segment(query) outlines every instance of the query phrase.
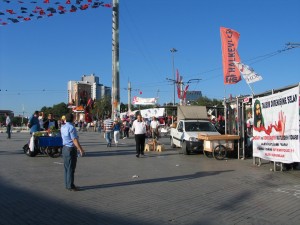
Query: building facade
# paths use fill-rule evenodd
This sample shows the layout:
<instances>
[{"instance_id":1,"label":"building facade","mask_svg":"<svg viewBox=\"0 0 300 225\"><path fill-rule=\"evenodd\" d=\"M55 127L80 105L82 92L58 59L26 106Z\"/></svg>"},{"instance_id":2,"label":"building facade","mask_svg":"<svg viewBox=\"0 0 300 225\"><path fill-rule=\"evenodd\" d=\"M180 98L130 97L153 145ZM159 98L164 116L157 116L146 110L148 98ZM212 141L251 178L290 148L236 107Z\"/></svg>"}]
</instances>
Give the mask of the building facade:
<instances>
[{"instance_id":1,"label":"building facade","mask_svg":"<svg viewBox=\"0 0 300 225\"><path fill-rule=\"evenodd\" d=\"M196 101L200 98L202 97L202 92L200 91L187 91L186 98L186 102L191 102Z\"/></svg>"},{"instance_id":2,"label":"building facade","mask_svg":"<svg viewBox=\"0 0 300 225\"><path fill-rule=\"evenodd\" d=\"M70 105L77 106L85 106L90 98L94 100L100 99L106 97L111 97L111 88L99 83L99 77L98 77L93 74L89 75L83 75L81 81L69 81L68 84L68 101Z\"/></svg>"}]
</instances>

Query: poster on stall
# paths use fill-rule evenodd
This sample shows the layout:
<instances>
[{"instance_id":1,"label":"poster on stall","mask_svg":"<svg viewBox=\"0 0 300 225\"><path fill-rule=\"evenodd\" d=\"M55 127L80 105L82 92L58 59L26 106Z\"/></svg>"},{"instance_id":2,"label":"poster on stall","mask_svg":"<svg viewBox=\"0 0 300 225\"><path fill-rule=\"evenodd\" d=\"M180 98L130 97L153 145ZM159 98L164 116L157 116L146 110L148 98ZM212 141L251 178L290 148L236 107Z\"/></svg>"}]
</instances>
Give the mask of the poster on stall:
<instances>
[{"instance_id":1,"label":"poster on stall","mask_svg":"<svg viewBox=\"0 0 300 225\"><path fill-rule=\"evenodd\" d=\"M253 99L253 156L272 161L285 163L300 162L299 141L299 86L285 91L267 96L256 98Z\"/></svg>"}]
</instances>

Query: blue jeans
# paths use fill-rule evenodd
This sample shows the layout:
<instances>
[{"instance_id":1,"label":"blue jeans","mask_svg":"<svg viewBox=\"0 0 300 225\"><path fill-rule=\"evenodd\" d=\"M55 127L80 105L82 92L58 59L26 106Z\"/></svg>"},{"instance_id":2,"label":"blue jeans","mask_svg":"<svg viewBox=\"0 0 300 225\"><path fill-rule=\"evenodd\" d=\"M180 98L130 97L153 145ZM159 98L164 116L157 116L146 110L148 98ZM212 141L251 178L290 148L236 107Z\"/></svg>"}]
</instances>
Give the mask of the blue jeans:
<instances>
[{"instance_id":1,"label":"blue jeans","mask_svg":"<svg viewBox=\"0 0 300 225\"><path fill-rule=\"evenodd\" d=\"M105 132L105 138L108 144L111 144L112 140L112 131L108 132Z\"/></svg>"},{"instance_id":2,"label":"blue jeans","mask_svg":"<svg viewBox=\"0 0 300 225\"><path fill-rule=\"evenodd\" d=\"M6 131L8 136L6 137L10 139L11 137L11 125L7 125L7 131Z\"/></svg>"},{"instance_id":3,"label":"blue jeans","mask_svg":"<svg viewBox=\"0 0 300 225\"><path fill-rule=\"evenodd\" d=\"M77 149L74 147L70 147L64 146L62 152L63 157L64 161L64 171L65 183L65 187L68 189L73 188L75 187L74 182L74 175L76 167L77 161Z\"/></svg>"}]
</instances>

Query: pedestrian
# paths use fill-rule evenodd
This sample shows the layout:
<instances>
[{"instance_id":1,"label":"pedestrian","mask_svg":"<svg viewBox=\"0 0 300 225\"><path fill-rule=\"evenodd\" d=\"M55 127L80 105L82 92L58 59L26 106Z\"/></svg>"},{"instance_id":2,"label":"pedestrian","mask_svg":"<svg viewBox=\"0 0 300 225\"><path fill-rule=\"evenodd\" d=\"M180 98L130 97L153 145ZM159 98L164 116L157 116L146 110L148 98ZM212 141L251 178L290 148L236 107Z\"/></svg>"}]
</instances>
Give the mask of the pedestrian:
<instances>
[{"instance_id":1,"label":"pedestrian","mask_svg":"<svg viewBox=\"0 0 300 225\"><path fill-rule=\"evenodd\" d=\"M120 134L121 126L120 122L116 119L113 124L113 128L114 140L116 147L118 147L118 143L120 138Z\"/></svg>"},{"instance_id":2,"label":"pedestrian","mask_svg":"<svg viewBox=\"0 0 300 225\"><path fill-rule=\"evenodd\" d=\"M104 121L104 126L105 138L107 142L107 147L111 147L112 138L113 126L113 120L109 117L111 116L107 115L105 120Z\"/></svg>"},{"instance_id":3,"label":"pedestrian","mask_svg":"<svg viewBox=\"0 0 300 225\"><path fill-rule=\"evenodd\" d=\"M74 118L73 114L70 113L65 116L66 121L64 125L61 128L61 134L63 142L63 148L62 153L64 161L64 168L65 186L67 190L72 191L79 191L79 188L74 185L74 177L77 161L77 151L79 151L80 155L84 157L84 151L79 141L79 139L76 128L73 124L73 120Z\"/></svg>"},{"instance_id":4,"label":"pedestrian","mask_svg":"<svg viewBox=\"0 0 300 225\"><path fill-rule=\"evenodd\" d=\"M57 120L55 119L54 118L52 113L50 113L48 114L48 118L47 120L44 124L45 131L46 130L54 129L55 128L57 130L59 128Z\"/></svg>"},{"instance_id":5,"label":"pedestrian","mask_svg":"<svg viewBox=\"0 0 300 225\"><path fill-rule=\"evenodd\" d=\"M38 117L40 125L40 130L44 130L44 112L39 112L39 117Z\"/></svg>"},{"instance_id":6,"label":"pedestrian","mask_svg":"<svg viewBox=\"0 0 300 225\"><path fill-rule=\"evenodd\" d=\"M150 124L150 127L152 138L158 140L159 136L159 134L158 129L160 124L159 121L158 122L156 118L154 115Z\"/></svg>"},{"instance_id":7,"label":"pedestrian","mask_svg":"<svg viewBox=\"0 0 300 225\"><path fill-rule=\"evenodd\" d=\"M146 133L146 123L142 120L142 116L139 114L138 116L137 114L137 119L133 122L132 127L132 129L135 135L136 147L136 157L139 157L140 155L144 156L145 137Z\"/></svg>"},{"instance_id":8,"label":"pedestrian","mask_svg":"<svg viewBox=\"0 0 300 225\"><path fill-rule=\"evenodd\" d=\"M36 132L40 131L40 125L38 117L39 115L39 111L35 111L33 115L29 118L28 126L30 129L30 134L34 134L32 133Z\"/></svg>"},{"instance_id":9,"label":"pedestrian","mask_svg":"<svg viewBox=\"0 0 300 225\"><path fill-rule=\"evenodd\" d=\"M126 117L123 123L124 133L124 138L123 139L129 138L129 130L130 126L129 122L127 118Z\"/></svg>"},{"instance_id":10,"label":"pedestrian","mask_svg":"<svg viewBox=\"0 0 300 225\"><path fill-rule=\"evenodd\" d=\"M7 139L10 139L11 137L11 121L10 117L8 113L5 113L6 119L6 132L8 136L7 135Z\"/></svg>"}]
</instances>

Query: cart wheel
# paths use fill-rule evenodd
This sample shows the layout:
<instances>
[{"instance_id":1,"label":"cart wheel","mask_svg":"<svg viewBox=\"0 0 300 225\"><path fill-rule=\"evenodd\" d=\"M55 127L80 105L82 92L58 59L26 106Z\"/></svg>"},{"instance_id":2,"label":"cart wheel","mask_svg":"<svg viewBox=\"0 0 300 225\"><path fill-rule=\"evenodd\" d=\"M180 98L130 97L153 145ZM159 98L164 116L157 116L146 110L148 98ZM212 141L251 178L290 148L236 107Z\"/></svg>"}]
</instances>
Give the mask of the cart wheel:
<instances>
[{"instance_id":1,"label":"cart wheel","mask_svg":"<svg viewBox=\"0 0 300 225\"><path fill-rule=\"evenodd\" d=\"M191 152L187 149L186 142L182 142L182 145L181 150L182 154L187 155L191 154L189 153Z\"/></svg>"},{"instance_id":2,"label":"cart wheel","mask_svg":"<svg viewBox=\"0 0 300 225\"><path fill-rule=\"evenodd\" d=\"M203 154L208 158L213 158L213 152L203 150Z\"/></svg>"},{"instance_id":3,"label":"cart wheel","mask_svg":"<svg viewBox=\"0 0 300 225\"><path fill-rule=\"evenodd\" d=\"M23 148L25 154L30 157L35 157L38 153L39 152L35 149L32 153L32 150L31 152L28 144L25 144Z\"/></svg>"},{"instance_id":4,"label":"cart wheel","mask_svg":"<svg viewBox=\"0 0 300 225\"><path fill-rule=\"evenodd\" d=\"M62 151L62 147L47 147L46 152L48 156L52 158L56 158L60 156L61 156Z\"/></svg>"},{"instance_id":5,"label":"cart wheel","mask_svg":"<svg viewBox=\"0 0 300 225\"><path fill-rule=\"evenodd\" d=\"M225 146L221 145L217 145L214 149L213 151L213 155L215 159L220 160L221 160L225 158L227 154L227 150L226 150Z\"/></svg>"}]
</instances>

